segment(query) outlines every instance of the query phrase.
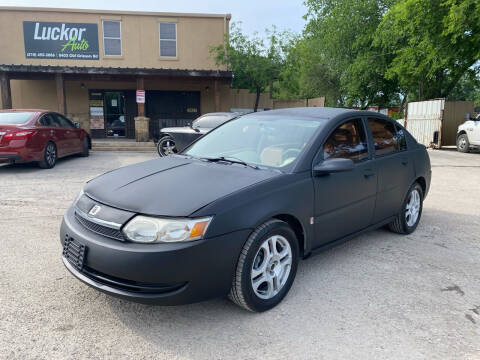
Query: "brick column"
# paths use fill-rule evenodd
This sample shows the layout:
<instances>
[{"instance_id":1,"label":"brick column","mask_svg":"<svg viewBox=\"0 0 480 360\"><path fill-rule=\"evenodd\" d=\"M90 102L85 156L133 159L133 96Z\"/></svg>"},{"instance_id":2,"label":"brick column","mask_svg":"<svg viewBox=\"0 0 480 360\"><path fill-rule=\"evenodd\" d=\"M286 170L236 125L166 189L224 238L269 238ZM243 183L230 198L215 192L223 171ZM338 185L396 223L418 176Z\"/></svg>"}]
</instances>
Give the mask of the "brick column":
<instances>
[{"instance_id":1,"label":"brick column","mask_svg":"<svg viewBox=\"0 0 480 360\"><path fill-rule=\"evenodd\" d=\"M149 120L151 120L147 117L141 116L139 116L134 118L135 122L135 137L137 142L147 142L150 140L149 137Z\"/></svg>"}]
</instances>

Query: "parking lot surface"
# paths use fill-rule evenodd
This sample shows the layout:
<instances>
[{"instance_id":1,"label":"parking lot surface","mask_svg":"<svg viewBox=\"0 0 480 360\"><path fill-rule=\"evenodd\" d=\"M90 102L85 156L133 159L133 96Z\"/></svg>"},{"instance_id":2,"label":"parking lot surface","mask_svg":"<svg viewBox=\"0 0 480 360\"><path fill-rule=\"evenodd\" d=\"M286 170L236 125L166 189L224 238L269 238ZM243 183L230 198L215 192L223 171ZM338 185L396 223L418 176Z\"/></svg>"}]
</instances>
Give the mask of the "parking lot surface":
<instances>
[{"instance_id":1,"label":"parking lot surface","mask_svg":"<svg viewBox=\"0 0 480 360\"><path fill-rule=\"evenodd\" d=\"M382 229L366 234L301 262L295 282L289 294L277 308L262 314L247 313L224 299L177 307L159 307L136 304L110 297L90 288L71 276L61 262L58 232L62 216L86 181L109 170L157 157L153 154L93 152L89 158L74 157L61 160L53 170L41 170L33 165L0 166L0 359L117 359L121 358L142 359L480 359L480 153L462 154L452 151L430 151L433 175L430 193L424 204L423 217L416 232L403 237Z\"/></svg>"}]
</instances>

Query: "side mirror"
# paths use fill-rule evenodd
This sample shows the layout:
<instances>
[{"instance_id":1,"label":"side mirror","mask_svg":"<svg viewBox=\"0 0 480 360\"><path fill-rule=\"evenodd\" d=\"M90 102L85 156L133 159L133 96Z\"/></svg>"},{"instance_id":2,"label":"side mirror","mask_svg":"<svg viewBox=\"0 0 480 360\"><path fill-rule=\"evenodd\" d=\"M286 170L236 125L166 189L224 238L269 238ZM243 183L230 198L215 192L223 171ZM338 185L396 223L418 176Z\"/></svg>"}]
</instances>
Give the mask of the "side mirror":
<instances>
[{"instance_id":1,"label":"side mirror","mask_svg":"<svg viewBox=\"0 0 480 360\"><path fill-rule=\"evenodd\" d=\"M339 158L332 159L328 159L314 166L313 171L314 176L319 176L328 174L332 173L336 173L350 171L354 169L354 163L351 159Z\"/></svg>"},{"instance_id":2,"label":"side mirror","mask_svg":"<svg viewBox=\"0 0 480 360\"><path fill-rule=\"evenodd\" d=\"M75 128L80 128L81 127L80 123L76 122L74 124Z\"/></svg>"}]
</instances>

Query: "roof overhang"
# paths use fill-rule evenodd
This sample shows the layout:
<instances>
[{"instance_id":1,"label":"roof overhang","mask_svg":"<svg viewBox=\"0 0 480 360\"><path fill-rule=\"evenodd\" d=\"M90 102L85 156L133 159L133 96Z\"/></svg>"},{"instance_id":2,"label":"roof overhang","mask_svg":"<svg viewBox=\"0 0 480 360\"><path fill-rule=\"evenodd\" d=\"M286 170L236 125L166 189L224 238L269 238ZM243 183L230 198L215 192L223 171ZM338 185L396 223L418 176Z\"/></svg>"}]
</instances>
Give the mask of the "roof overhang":
<instances>
[{"instance_id":1,"label":"roof overhang","mask_svg":"<svg viewBox=\"0 0 480 360\"><path fill-rule=\"evenodd\" d=\"M93 76L97 75L104 76L153 77L169 77L204 78L231 80L234 77L232 71L218 70L202 70L180 69L146 68L109 67L88 67L66 66L21 65L14 65L0 64L0 72L5 72L9 73L9 78L13 79L18 78L24 79L31 77L46 75L62 74L67 75L82 75Z\"/></svg>"}]
</instances>

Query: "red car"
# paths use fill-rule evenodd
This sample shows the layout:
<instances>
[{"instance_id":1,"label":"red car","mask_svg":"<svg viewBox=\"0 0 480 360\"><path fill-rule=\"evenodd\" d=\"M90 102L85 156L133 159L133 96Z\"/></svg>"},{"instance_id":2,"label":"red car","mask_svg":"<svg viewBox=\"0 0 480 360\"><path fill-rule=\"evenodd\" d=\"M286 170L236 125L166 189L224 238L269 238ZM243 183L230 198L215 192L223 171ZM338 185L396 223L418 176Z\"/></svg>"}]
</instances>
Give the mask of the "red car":
<instances>
[{"instance_id":1,"label":"red car","mask_svg":"<svg viewBox=\"0 0 480 360\"><path fill-rule=\"evenodd\" d=\"M78 154L87 157L91 146L91 141L87 132L80 128L78 123L73 123L61 114L44 110L18 110L0 110L0 162L18 163L29 162L37 162L41 168L53 168L58 158L74 154Z\"/></svg>"}]
</instances>

